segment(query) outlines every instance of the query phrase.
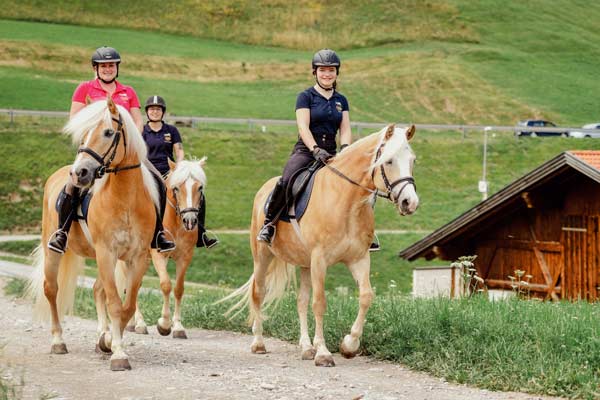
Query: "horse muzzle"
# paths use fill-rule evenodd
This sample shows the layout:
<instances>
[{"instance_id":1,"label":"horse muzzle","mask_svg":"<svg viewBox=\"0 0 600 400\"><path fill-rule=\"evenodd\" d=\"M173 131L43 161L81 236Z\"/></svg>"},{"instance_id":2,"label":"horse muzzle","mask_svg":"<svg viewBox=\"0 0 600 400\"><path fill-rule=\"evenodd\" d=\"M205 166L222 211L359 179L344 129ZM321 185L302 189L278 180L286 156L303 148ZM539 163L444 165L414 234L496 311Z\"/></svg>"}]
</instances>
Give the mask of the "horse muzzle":
<instances>
[{"instance_id":1,"label":"horse muzzle","mask_svg":"<svg viewBox=\"0 0 600 400\"><path fill-rule=\"evenodd\" d=\"M69 172L71 180L74 185L79 188L85 188L90 187L96 177L96 170L99 168L96 162L92 160L88 160L84 159L79 161L74 164Z\"/></svg>"},{"instance_id":2,"label":"horse muzzle","mask_svg":"<svg viewBox=\"0 0 600 400\"><path fill-rule=\"evenodd\" d=\"M183 213L182 220L185 231L191 231L197 226L198 222L197 213L188 212L184 214Z\"/></svg>"},{"instance_id":3,"label":"horse muzzle","mask_svg":"<svg viewBox=\"0 0 600 400\"><path fill-rule=\"evenodd\" d=\"M396 205L398 211L402 216L411 215L418 209L419 201L418 197L415 193L410 196L405 196L399 199Z\"/></svg>"}]
</instances>

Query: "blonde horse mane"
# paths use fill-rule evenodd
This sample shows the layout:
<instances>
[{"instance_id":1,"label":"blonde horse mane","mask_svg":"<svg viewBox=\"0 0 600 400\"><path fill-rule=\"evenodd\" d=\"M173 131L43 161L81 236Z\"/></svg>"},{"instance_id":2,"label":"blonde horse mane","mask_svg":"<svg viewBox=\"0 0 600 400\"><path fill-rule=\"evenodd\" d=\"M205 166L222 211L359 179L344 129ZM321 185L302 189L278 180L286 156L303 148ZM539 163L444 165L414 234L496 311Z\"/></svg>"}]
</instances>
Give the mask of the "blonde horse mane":
<instances>
[{"instance_id":1,"label":"blonde horse mane","mask_svg":"<svg viewBox=\"0 0 600 400\"><path fill-rule=\"evenodd\" d=\"M390 127L388 125L379 131L358 140L352 144L346 149L335 157L335 161L344 162L350 158L352 153L361 151L372 158L368 170L369 172L386 162L390 160L400 151L404 149L411 151L406 135L406 129L402 128L394 128L394 133L386 140L382 153L376 161L375 159L377 150L385 140L386 134Z\"/></svg>"},{"instance_id":2,"label":"blonde horse mane","mask_svg":"<svg viewBox=\"0 0 600 400\"><path fill-rule=\"evenodd\" d=\"M169 176L169 183L170 187L174 187L178 186L184 182L190 177L195 180L200 182L205 189L207 181L205 172L201 166L206 160L206 156L201 159L199 160L182 160L178 162L176 168Z\"/></svg>"},{"instance_id":3,"label":"blonde horse mane","mask_svg":"<svg viewBox=\"0 0 600 400\"><path fill-rule=\"evenodd\" d=\"M103 122L109 126L112 126L112 117L106 100L101 100L90 104L75 114L71 120L63 127L63 132L71 136L74 145L79 146L82 142L86 135L100 123ZM159 196L157 188L151 173L144 163L147 158L147 147L145 142L130 114L125 108L119 105L115 104L123 122L128 149L128 151L133 151L141 162L141 170L143 178L143 183L156 207L159 207ZM95 180L92 191L96 193L102 189L107 178L111 174L107 174L103 177Z\"/></svg>"}]
</instances>

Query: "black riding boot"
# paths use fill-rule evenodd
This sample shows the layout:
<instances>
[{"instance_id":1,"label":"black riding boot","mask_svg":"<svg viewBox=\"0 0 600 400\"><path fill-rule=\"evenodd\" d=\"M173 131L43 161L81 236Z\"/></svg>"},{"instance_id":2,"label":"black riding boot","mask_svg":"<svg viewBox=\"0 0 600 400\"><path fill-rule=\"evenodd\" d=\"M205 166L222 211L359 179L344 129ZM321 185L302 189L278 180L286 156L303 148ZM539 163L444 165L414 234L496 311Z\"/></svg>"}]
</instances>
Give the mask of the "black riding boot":
<instances>
[{"instance_id":1,"label":"black riding boot","mask_svg":"<svg viewBox=\"0 0 600 400\"><path fill-rule=\"evenodd\" d=\"M165 237L162 219L164 215L166 204L166 188L164 182L161 177L153 174L159 190L160 206L160 210L156 210L157 215L156 220L154 235L154 239L151 244L151 248L157 249L160 253L174 250L176 247L175 243L169 240Z\"/></svg>"},{"instance_id":2,"label":"black riding boot","mask_svg":"<svg viewBox=\"0 0 600 400\"><path fill-rule=\"evenodd\" d=\"M58 213L58 228L56 232L54 232L47 244L49 249L58 253L63 254L66 250L68 237L68 233L72 223L79 199L79 190L75 186L73 189L73 195L66 193L65 188L61 191L57 199L56 205L56 209Z\"/></svg>"},{"instance_id":3,"label":"black riding boot","mask_svg":"<svg viewBox=\"0 0 600 400\"><path fill-rule=\"evenodd\" d=\"M209 249L217 245L220 241L216 238L211 238L207 236L205 226L206 202L204 195L202 193L202 197L198 213L198 235L196 247L205 247Z\"/></svg>"},{"instance_id":4,"label":"black riding boot","mask_svg":"<svg viewBox=\"0 0 600 400\"><path fill-rule=\"evenodd\" d=\"M268 205L263 226L257 236L257 240L265 242L270 245L276 230L276 224L278 219L286 204L286 190L279 180L274 188L270 201Z\"/></svg>"}]
</instances>

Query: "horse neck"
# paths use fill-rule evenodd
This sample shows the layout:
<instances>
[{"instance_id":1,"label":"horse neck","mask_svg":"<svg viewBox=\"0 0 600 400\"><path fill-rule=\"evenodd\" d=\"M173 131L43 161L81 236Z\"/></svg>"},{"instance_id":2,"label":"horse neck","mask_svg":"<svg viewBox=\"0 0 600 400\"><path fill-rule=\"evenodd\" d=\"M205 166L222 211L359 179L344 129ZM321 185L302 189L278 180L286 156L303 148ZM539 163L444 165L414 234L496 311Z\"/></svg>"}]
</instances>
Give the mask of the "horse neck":
<instances>
[{"instance_id":1,"label":"horse neck","mask_svg":"<svg viewBox=\"0 0 600 400\"><path fill-rule=\"evenodd\" d=\"M374 190L375 188L369 168L372 160L372 148L375 146L367 146L367 142L364 145L357 148L353 148L352 151L336 159L331 163L331 167L335 168L347 177L360 185L360 186L352 184L332 171L327 176L326 186L329 186L338 193L343 194L338 199L346 198L351 204L366 198L372 194L364 188Z\"/></svg>"},{"instance_id":2,"label":"horse neck","mask_svg":"<svg viewBox=\"0 0 600 400\"><path fill-rule=\"evenodd\" d=\"M107 181L105 185L107 190L116 192L120 198L129 197L135 197L139 195L136 188L142 188L145 190L141 166L139 167L108 174ZM111 164L109 168L121 168L140 164L139 156L134 152L128 151L125 157L120 162ZM129 190L123 190L123 187L127 187Z\"/></svg>"}]
</instances>

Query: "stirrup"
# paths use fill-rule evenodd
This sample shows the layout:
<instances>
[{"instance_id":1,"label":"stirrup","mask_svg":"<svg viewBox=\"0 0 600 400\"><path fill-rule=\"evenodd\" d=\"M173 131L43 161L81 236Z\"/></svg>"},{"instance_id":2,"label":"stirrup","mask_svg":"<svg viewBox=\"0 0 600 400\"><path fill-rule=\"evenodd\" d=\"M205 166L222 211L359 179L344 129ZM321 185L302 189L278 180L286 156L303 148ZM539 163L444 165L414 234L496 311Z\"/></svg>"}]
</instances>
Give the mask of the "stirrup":
<instances>
[{"instance_id":1,"label":"stirrup","mask_svg":"<svg viewBox=\"0 0 600 400\"><path fill-rule=\"evenodd\" d=\"M165 235L168 231L164 230L157 232L157 234L155 240L156 250L160 253L162 253L172 251L176 248L176 245L174 241L171 241L167 239ZM165 248L161 248L159 244L159 238L162 233L164 240L162 244L167 246ZM172 237L172 236L169 231L169 235Z\"/></svg>"},{"instance_id":2,"label":"stirrup","mask_svg":"<svg viewBox=\"0 0 600 400\"><path fill-rule=\"evenodd\" d=\"M276 228L273 224L269 223L263 226L259 232L257 236L257 240L260 241L264 242L270 246L274 237L276 233Z\"/></svg>"},{"instance_id":3,"label":"stirrup","mask_svg":"<svg viewBox=\"0 0 600 400\"><path fill-rule=\"evenodd\" d=\"M49 249L60 254L64 254L67 248L68 236L67 232L62 229L57 229L50 237L48 241L47 246ZM62 237L64 237L64 243L60 243Z\"/></svg>"},{"instance_id":4,"label":"stirrup","mask_svg":"<svg viewBox=\"0 0 600 400\"><path fill-rule=\"evenodd\" d=\"M215 234L211 232L211 234L215 237L213 238L209 237L207 234L208 231L206 231L202 234L201 238L202 244L203 244L205 248L210 249L214 247L220 243L219 239Z\"/></svg>"},{"instance_id":5,"label":"stirrup","mask_svg":"<svg viewBox=\"0 0 600 400\"><path fill-rule=\"evenodd\" d=\"M371 243L369 248L369 252L376 252L381 250L380 243L378 238L376 234L375 234L373 242Z\"/></svg>"}]
</instances>

